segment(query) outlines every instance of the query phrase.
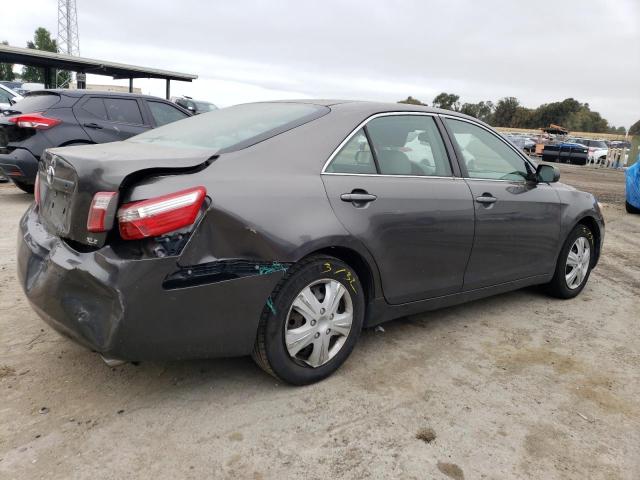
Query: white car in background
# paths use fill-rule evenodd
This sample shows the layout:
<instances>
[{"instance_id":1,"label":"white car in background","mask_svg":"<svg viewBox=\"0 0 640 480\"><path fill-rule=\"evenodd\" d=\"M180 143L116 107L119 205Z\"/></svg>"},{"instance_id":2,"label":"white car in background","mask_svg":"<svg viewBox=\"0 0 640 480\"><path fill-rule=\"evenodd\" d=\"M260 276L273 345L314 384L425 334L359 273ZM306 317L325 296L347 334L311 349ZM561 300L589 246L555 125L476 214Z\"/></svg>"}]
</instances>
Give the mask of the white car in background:
<instances>
[{"instance_id":1,"label":"white car in background","mask_svg":"<svg viewBox=\"0 0 640 480\"><path fill-rule=\"evenodd\" d=\"M23 97L11 89L0 83L0 115L2 111L10 109L12 105L23 98ZM0 183L6 183L8 180L4 175L0 168Z\"/></svg>"},{"instance_id":2,"label":"white car in background","mask_svg":"<svg viewBox=\"0 0 640 480\"><path fill-rule=\"evenodd\" d=\"M566 140L569 142L578 143L587 147L588 149L587 163L601 164L605 162L608 152L608 147L604 140L596 140L580 138L571 138Z\"/></svg>"},{"instance_id":3,"label":"white car in background","mask_svg":"<svg viewBox=\"0 0 640 480\"><path fill-rule=\"evenodd\" d=\"M4 85L0 84L0 111L6 110L10 108L13 104L22 99L23 97L16 92L9 88Z\"/></svg>"}]
</instances>

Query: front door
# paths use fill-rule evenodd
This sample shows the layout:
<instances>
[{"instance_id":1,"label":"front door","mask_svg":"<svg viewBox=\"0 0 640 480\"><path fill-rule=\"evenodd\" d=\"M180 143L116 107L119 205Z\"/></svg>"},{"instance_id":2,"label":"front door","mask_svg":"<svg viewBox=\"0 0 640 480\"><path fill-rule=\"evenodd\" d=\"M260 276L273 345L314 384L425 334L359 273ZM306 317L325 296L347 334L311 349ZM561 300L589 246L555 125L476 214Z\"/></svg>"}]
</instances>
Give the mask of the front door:
<instances>
[{"instance_id":1,"label":"front door","mask_svg":"<svg viewBox=\"0 0 640 480\"><path fill-rule=\"evenodd\" d=\"M475 239L471 256L464 280L464 291L550 273L554 271L560 232L560 204L558 195L550 184L531 182L533 167L509 145L492 132L478 125L466 121L447 118L445 122L457 148L459 157L463 160L461 167L466 169L466 180L473 194L476 216Z\"/></svg>"},{"instance_id":2,"label":"front door","mask_svg":"<svg viewBox=\"0 0 640 480\"><path fill-rule=\"evenodd\" d=\"M474 225L474 206L469 188L462 178L455 178L440 134L432 115L394 115L376 116L352 136L332 159L322 176L330 202L337 216L348 231L362 241L376 260L380 272L384 296L390 304L399 304L459 292L462 287L464 272L472 246Z\"/></svg>"}]
</instances>

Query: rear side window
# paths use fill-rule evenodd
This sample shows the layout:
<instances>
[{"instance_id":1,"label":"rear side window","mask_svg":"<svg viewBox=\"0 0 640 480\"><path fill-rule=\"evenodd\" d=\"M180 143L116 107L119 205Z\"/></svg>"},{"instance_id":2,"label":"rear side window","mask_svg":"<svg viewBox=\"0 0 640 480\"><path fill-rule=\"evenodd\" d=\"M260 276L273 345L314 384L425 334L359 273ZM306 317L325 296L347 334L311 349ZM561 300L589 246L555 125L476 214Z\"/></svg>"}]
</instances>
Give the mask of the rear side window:
<instances>
[{"instance_id":1,"label":"rear side window","mask_svg":"<svg viewBox=\"0 0 640 480\"><path fill-rule=\"evenodd\" d=\"M150 109L153 118L157 126L161 126L179 120L189 117L185 113L170 105L161 102L153 101L148 101L147 103Z\"/></svg>"},{"instance_id":2,"label":"rear side window","mask_svg":"<svg viewBox=\"0 0 640 480\"><path fill-rule=\"evenodd\" d=\"M103 120L107 120L108 119L104 102L102 98L92 97L87 100L82 106L81 108L90 114L94 116Z\"/></svg>"},{"instance_id":3,"label":"rear side window","mask_svg":"<svg viewBox=\"0 0 640 480\"><path fill-rule=\"evenodd\" d=\"M143 123L142 116L137 101L132 99L104 98L105 105L108 119L115 122L134 124L138 124L139 125Z\"/></svg>"},{"instance_id":4,"label":"rear side window","mask_svg":"<svg viewBox=\"0 0 640 480\"><path fill-rule=\"evenodd\" d=\"M373 174L377 173L375 163L364 131L361 128L342 148L327 167L325 171L331 173Z\"/></svg>"},{"instance_id":5,"label":"rear side window","mask_svg":"<svg viewBox=\"0 0 640 480\"><path fill-rule=\"evenodd\" d=\"M188 118L181 122L173 123L154 129L126 140L141 143L150 143L174 147L198 148L226 152L244 148L323 116L330 111L327 107L315 105L283 102L284 103L258 103L239 105Z\"/></svg>"},{"instance_id":6,"label":"rear side window","mask_svg":"<svg viewBox=\"0 0 640 480\"><path fill-rule=\"evenodd\" d=\"M433 118L429 116L419 115L395 115L375 118L366 125L376 156L381 174L390 175L433 176L451 176L452 172L443 141Z\"/></svg>"},{"instance_id":7,"label":"rear side window","mask_svg":"<svg viewBox=\"0 0 640 480\"><path fill-rule=\"evenodd\" d=\"M52 107L60 101L60 97L58 94L49 92L37 92L28 94L21 100L17 102L11 109L23 113L42 112Z\"/></svg>"}]
</instances>

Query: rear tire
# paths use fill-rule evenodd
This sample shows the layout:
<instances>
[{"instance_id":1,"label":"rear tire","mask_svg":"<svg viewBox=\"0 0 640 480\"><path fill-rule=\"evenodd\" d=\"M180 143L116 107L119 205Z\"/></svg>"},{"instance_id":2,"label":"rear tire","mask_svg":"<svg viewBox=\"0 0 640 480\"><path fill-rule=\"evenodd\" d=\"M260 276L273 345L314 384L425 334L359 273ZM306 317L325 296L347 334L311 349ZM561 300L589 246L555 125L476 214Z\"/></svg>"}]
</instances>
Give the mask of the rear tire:
<instances>
[{"instance_id":1,"label":"rear tire","mask_svg":"<svg viewBox=\"0 0 640 480\"><path fill-rule=\"evenodd\" d=\"M590 229L579 223L570 233L567 238L558 258L555 273L551 281L545 286L548 294L557 298L566 299L574 298L582 291L588 280L592 267L595 256L595 250L593 234Z\"/></svg>"},{"instance_id":2,"label":"rear tire","mask_svg":"<svg viewBox=\"0 0 640 480\"><path fill-rule=\"evenodd\" d=\"M635 207L629 203L630 202L625 201L625 208L627 212L627 213L636 214L640 214L640 209Z\"/></svg>"},{"instance_id":3,"label":"rear tire","mask_svg":"<svg viewBox=\"0 0 640 480\"><path fill-rule=\"evenodd\" d=\"M361 332L365 311L364 291L354 270L342 261L330 256L317 255L308 258L292 266L274 290L262 313L252 356L258 365L269 374L285 382L295 385L306 385L322 380L338 369L350 355Z\"/></svg>"},{"instance_id":4,"label":"rear tire","mask_svg":"<svg viewBox=\"0 0 640 480\"><path fill-rule=\"evenodd\" d=\"M17 188L18 188L24 192L29 194L33 194L34 192L34 185L27 184L19 181L14 180L13 182Z\"/></svg>"}]
</instances>

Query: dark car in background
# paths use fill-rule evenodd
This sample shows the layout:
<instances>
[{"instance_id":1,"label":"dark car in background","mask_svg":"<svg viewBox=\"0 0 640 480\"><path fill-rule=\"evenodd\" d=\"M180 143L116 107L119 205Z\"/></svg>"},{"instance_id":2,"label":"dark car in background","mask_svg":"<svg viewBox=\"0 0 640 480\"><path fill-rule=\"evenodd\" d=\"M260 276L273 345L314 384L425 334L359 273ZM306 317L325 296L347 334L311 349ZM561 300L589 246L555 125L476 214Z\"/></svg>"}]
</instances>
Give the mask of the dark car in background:
<instances>
[{"instance_id":1,"label":"dark car in background","mask_svg":"<svg viewBox=\"0 0 640 480\"><path fill-rule=\"evenodd\" d=\"M605 227L594 195L558 183L559 171L551 165L535 166L526 155L485 124L459 113L411 105L309 100L238 105L170 124L118 143L46 150L40 169L36 201L21 219L17 258L20 283L37 314L57 330L111 360L175 359L251 355L266 372L295 385L315 382L334 372L351 353L363 327L532 285L543 284L552 296L571 299L581 292L599 258Z\"/></svg>"},{"instance_id":2,"label":"dark car in background","mask_svg":"<svg viewBox=\"0 0 640 480\"><path fill-rule=\"evenodd\" d=\"M526 136L507 133L508 134L504 134L505 138L517 147L525 152L530 154L534 152L536 143L530 138Z\"/></svg>"},{"instance_id":3,"label":"dark car in background","mask_svg":"<svg viewBox=\"0 0 640 480\"><path fill-rule=\"evenodd\" d=\"M588 147L580 143L571 141L558 141L556 142L545 145L542 154L542 160L546 162L553 162L574 164L581 165L587 165L589 152Z\"/></svg>"},{"instance_id":4,"label":"dark car in background","mask_svg":"<svg viewBox=\"0 0 640 480\"><path fill-rule=\"evenodd\" d=\"M171 101L194 114L200 114L209 112L219 109L216 105L210 102L202 100L195 100L189 96L183 96L179 97L172 97Z\"/></svg>"},{"instance_id":5,"label":"dark car in background","mask_svg":"<svg viewBox=\"0 0 640 480\"><path fill-rule=\"evenodd\" d=\"M23 191L32 193L40 157L46 148L121 141L150 129L192 116L189 111L161 98L143 95L82 90L60 90L37 91L28 93L0 117L0 169Z\"/></svg>"}]
</instances>

